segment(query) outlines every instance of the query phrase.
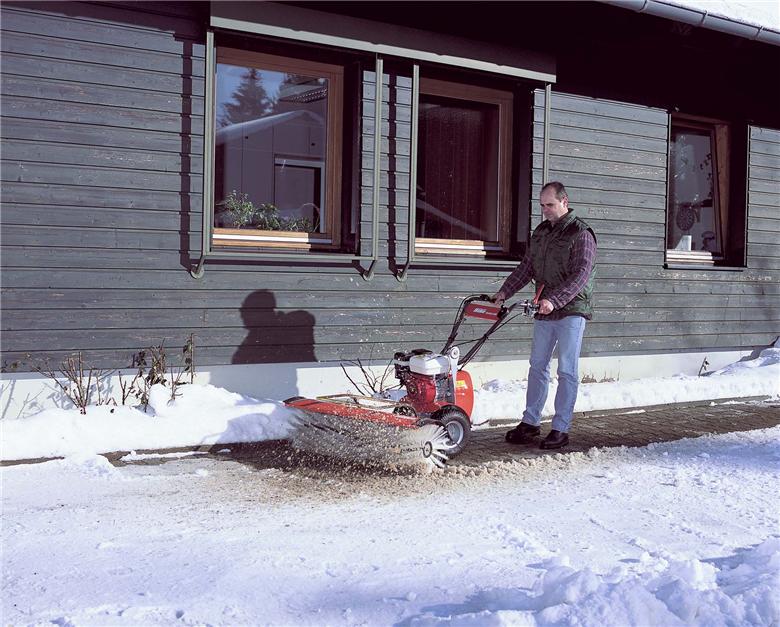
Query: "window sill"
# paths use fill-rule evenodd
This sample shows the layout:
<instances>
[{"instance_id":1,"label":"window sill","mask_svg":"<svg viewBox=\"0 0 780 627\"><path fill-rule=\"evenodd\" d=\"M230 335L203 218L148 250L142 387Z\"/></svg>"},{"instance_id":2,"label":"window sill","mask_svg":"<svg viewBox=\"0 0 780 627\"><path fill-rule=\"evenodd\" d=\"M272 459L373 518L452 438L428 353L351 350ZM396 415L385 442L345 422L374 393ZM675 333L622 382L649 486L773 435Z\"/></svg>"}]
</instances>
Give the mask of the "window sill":
<instances>
[{"instance_id":1,"label":"window sill","mask_svg":"<svg viewBox=\"0 0 780 627\"><path fill-rule=\"evenodd\" d=\"M276 248L297 250L330 249L336 248L333 240L327 235L297 232L279 231L269 231L216 228L212 237L214 247L227 247Z\"/></svg>"},{"instance_id":2,"label":"window sill","mask_svg":"<svg viewBox=\"0 0 780 627\"><path fill-rule=\"evenodd\" d=\"M417 266L435 265L454 266L469 266L477 268L482 267L504 267L513 269L523 260L520 258L511 258L504 256L500 256L479 254L447 253L443 253L439 251L435 253L421 253L420 249L417 248L412 265Z\"/></svg>"},{"instance_id":3,"label":"window sill","mask_svg":"<svg viewBox=\"0 0 780 627\"><path fill-rule=\"evenodd\" d=\"M683 251L672 249L666 250L666 260L664 268L677 270L684 269L706 270L739 272L744 271L745 267L731 266L723 256L703 251Z\"/></svg>"},{"instance_id":4,"label":"window sill","mask_svg":"<svg viewBox=\"0 0 780 627\"><path fill-rule=\"evenodd\" d=\"M685 262L674 262L670 263L665 263L663 268L673 270L692 270L712 272L743 272L747 269L744 267L721 265L706 264L693 262L683 263Z\"/></svg>"},{"instance_id":5,"label":"window sill","mask_svg":"<svg viewBox=\"0 0 780 627\"><path fill-rule=\"evenodd\" d=\"M329 258L340 259L361 257L357 253L335 246L303 246L275 245L268 242L239 245L233 243L225 244L214 241L207 256L213 258L227 258L252 260L282 258L294 260L299 259L305 262L307 258L318 259L324 259Z\"/></svg>"},{"instance_id":6,"label":"window sill","mask_svg":"<svg viewBox=\"0 0 780 627\"><path fill-rule=\"evenodd\" d=\"M205 269L206 261L227 262L235 262L243 264L273 264L284 263L286 270L311 272L311 264L340 264L357 267L363 279L370 280L374 277L374 268L377 262L377 258L343 251L326 252L316 251L294 251L282 249L272 251L255 250L251 249L241 250L226 248L216 248L202 254L196 265L190 268L190 273L193 278L198 279L202 277ZM367 267L361 267L365 263Z\"/></svg>"}]
</instances>

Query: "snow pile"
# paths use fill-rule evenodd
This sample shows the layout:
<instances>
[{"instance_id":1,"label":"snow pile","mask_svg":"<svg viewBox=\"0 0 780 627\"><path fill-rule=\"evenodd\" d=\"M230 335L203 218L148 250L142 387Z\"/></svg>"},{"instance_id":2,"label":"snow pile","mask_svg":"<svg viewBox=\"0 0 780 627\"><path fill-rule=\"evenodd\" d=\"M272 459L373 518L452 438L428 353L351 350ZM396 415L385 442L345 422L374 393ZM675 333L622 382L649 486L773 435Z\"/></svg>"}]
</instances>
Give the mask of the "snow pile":
<instances>
[{"instance_id":1,"label":"snow pile","mask_svg":"<svg viewBox=\"0 0 780 627\"><path fill-rule=\"evenodd\" d=\"M641 380L580 384L575 412L639 407L664 404L757 396L780 397L780 339L773 346L763 350L755 359L736 362L706 376L677 375L673 377L646 378ZM520 418L524 404L527 383L515 380L511 381L494 380L483 384L482 389L475 391L475 410L472 417L476 425L498 418ZM557 383L554 379L551 384L543 415L551 417L554 413L554 400Z\"/></svg>"},{"instance_id":2,"label":"snow pile","mask_svg":"<svg viewBox=\"0 0 780 627\"><path fill-rule=\"evenodd\" d=\"M66 473L71 472L86 476L109 479L114 480L121 476L115 466L104 456L91 454L78 453L69 456L64 459L53 462L59 467L61 471Z\"/></svg>"},{"instance_id":3,"label":"snow pile","mask_svg":"<svg viewBox=\"0 0 780 627\"><path fill-rule=\"evenodd\" d=\"M762 350L758 357L752 360L741 361L727 366L713 373L713 376L719 376L743 373L746 373L755 368L760 368L780 365L780 337L772 346L766 349Z\"/></svg>"},{"instance_id":4,"label":"snow pile","mask_svg":"<svg viewBox=\"0 0 780 627\"><path fill-rule=\"evenodd\" d=\"M140 449L150 449L283 439L289 434L291 413L281 402L255 399L209 385L187 385L179 388L181 395L171 402L169 388L157 384L151 389L148 413L129 406L90 406L84 416L76 410L50 409L26 418L0 421L1 434L0 459L24 459L91 454Z\"/></svg>"},{"instance_id":5,"label":"snow pile","mask_svg":"<svg viewBox=\"0 0 780 627\"><path fill-rule=\"evenodd\" d=\"M463 626L524 626L571 625L600 627L634 625L775 625L780 619L780 603L775 592L780 579L780 537L774 535L754 547L739 550L733 557L713 560L678 559L645 553L639 558L640 572L630 573L623 563L606 575L600 575L589 568L577 569L570 566L568 558L554 557L537 565L542 571L531 590L489 590L480 592L465 603L464 608L482 608L477 612L467 611L447 616L417 616L409 622L416 627L427 627L444 624Z\"/></svg>"}]
</instances>

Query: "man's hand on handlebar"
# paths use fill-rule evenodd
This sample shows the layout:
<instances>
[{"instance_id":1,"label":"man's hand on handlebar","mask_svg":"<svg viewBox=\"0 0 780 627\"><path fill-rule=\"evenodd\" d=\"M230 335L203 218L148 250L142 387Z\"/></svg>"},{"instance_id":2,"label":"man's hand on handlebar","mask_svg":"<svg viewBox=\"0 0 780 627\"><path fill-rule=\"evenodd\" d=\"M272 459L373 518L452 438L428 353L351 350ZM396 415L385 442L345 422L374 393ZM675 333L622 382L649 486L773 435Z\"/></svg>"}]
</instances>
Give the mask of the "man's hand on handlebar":
<instances>
[{"instance_id":1,"label":"man's hand on handlebar","mask_svg":"<svg viewBox=\"0 0 780 627\"><path fill-rule=\"evenodd\" d=\"M545 299L541 299L538 304L539 304L539 314L546 315L552 312L554 308L553 304L549 300Z\"/></svg>"},{"instance_id":2,"label":"man's hand on handlebar","mask_svg":"<svg viewBox=\"0 0 780 627\"><path fill-rule=\"evenodd\" d=\"M506 298L503 293L503 292L500 291L491 296L489 300L499 306L503 305L506 299Z\"/></svg>"}]
</instances>

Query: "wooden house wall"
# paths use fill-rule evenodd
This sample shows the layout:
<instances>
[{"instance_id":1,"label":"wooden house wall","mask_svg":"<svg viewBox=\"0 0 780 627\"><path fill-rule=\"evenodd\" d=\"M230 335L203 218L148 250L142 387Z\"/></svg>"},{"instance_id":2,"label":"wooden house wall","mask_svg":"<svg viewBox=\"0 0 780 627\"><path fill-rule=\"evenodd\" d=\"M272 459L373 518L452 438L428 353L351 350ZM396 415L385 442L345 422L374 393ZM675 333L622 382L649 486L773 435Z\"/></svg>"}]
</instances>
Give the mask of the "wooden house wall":
<instances>
[{"instance_id":1,"label":"wooden house wall","mask_svg":"<svg viewBox=\"0 0 780 627\"><path fill-rule=\"evenodd\" d=\"M208 264L201 280L188 274L200 253L204 86L204 20L193 19L185 5L105 5L70 3L3 5L3 84L2 347L4 367L24 370L48 358L54 364L78 350L88 363L102 368L127 367L136 351L163 342L172 354L194 333L197 367L230 364L385 358L395 350L444 342L459 298L473 289L493 289L485 280L500 281L496 272L472 273L473 280L453 278L448 271L412 272L407 282L399 283L391 270L405 259L404 221L408 209L411 82L386 74L383 113L383 172L380 183L380 260L374 280L365 282L352 264L228 262ZM374 128L373 117L375 75L364 73L362 116L355 124L357 142L363 147L359 177L363 232L370 232ZM364 237L362 254L370 253L370 244Z\"/></svg>"},{"instance_id":2,"label":"wooden house wall","mask_svg":"<svg viewBox=\"0 0 780 627\"><path fill-rule=\"evenodd\" d=\"M748 223L747 242L749 265L758 269L766 269L769 275L774 277L776 284L780 267L780 130L751 127L749 141ZM775 301L775 309L779 306Z\"/></svg>"},{"instance_id":3,"label":"wooden house wall","mask_svg":"<svg viewBox=\"0 0 780 627\"><path fill-rule=\"evenodd\" d=\"M420 347L438 348L446 338L460 298L473 292L495 292L509 271L480 267L413 267L404 283L394 277L406 257L407 215L410 189L411 79L389 71L383 76L382 171L380 182L380 259L373 280L365 282L352 264L335 263L208 262L202 279L193 279L188 272L199 256L202 210L205 20L184 4L5 3L2 8L2 310L3 367L27 370L31 362L57 361L78 350L89 364L105 368L128 367L135 351L163 342L172 354L194 333L197 368L227 364L388 359L396 350ZM589 328L584 354L621 354L701 348L750 348L770 342L778 328L778 256L771 240L779 231L777 185L780 140L776 131L754 130L751 154L749 268L743 272L676 271L663 269L666 120L662 111L555 94L551 135L551 176L563 180L600 237L597 319ZM368 69L363 75L361 113L355 121L355 142L360 146L358 183L362 233L370 232L376 76ZM481 352L481 359L518 357L529 353L531 323L521 320L503 330ZM533 198L541 181L541 94L535 105ZM371 252L366 236L360 252Z\"/></svg>"},{"instance_id":4,"label":"wooden house wall","mask_svg":"<svg viewBox=\"0 0 780 627\"><path fill-rule=\"evenodd\" d=\"M598 239L595 321L587 327L585 349L586 354L748 348L770 344L780 332L780 211L777 141L779 132L752 128L749 161L748 238L746 269L664 269L668 116L664 110L553 92L551 102L549 179L565 182L572 204L593 227ZM538 196L542 177L544 91L535 93L534 154L534 197ZM541 220L540 212L534 207L534 225Z\"/></svg>"}]
</instances>

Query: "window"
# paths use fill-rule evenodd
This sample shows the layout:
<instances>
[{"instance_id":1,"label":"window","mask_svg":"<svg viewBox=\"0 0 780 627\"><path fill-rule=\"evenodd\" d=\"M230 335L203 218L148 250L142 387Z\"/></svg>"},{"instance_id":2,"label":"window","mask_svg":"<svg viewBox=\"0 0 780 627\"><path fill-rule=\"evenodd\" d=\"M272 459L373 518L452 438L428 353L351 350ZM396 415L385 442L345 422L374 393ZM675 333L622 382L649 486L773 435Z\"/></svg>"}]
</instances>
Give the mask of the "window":
<instances>
[{"instance_id":1,"label":"window","mask_svg":"<svg viewBox=\"0 0 780 627\"><path fill-rule=\"evenodd\" d=\"M511 145L513 92L428 78L421 78L418 112L415 247L416 253L435 253L479 255L508 252L511 244Z\"/></svg>"},{"instance_id":2,"label":"window","mask_svg":"<svg viewBox=\"0 0 780 627\"><path fill-rule=\"evenodd\" d=\"M334 248L340 245L343 67L319 62L219 47L217 53L215 96L214 213L213 242L215 246L243 246L285 248Z\"/></svg>"},{"instance_id":3,"label":"window","mask_svg":"<svg viewBox=\"0 0 780 627\"><path fill-rule=\"evenodd\" d=\"M675 114L671 120L667 225L667 261L711 265L721 264L744 265L745 188L746 147L736 145L732 126L725 122Z\"/></svg>"}]
</instances>

